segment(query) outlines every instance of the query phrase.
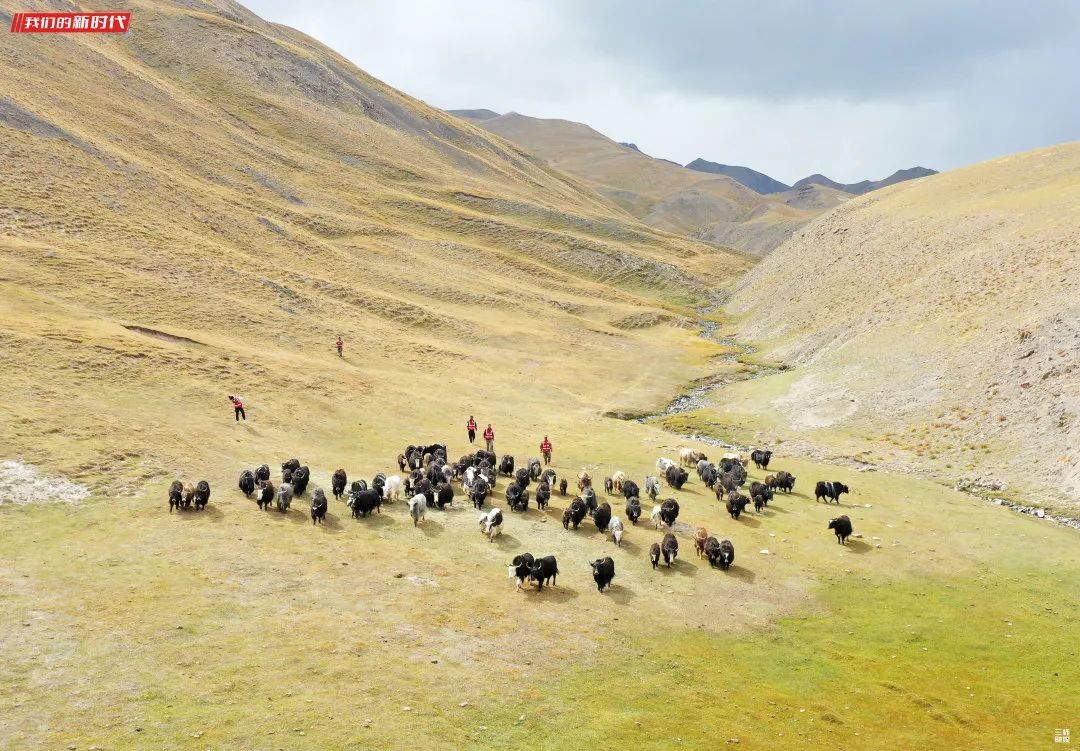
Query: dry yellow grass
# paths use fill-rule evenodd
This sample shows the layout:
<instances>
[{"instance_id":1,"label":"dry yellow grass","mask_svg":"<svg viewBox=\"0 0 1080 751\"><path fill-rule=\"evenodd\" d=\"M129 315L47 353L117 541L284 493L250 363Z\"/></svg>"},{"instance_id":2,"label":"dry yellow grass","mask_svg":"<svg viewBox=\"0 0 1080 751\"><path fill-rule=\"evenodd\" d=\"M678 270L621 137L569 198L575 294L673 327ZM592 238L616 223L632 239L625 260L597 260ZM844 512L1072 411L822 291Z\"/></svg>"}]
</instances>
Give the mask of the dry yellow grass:
<instances>
[{"instance_id":1,"label":"dry yellow grass","mask_svg":"<svg viewBox=\"0 0 1080 751\"><path fill-rule=\"evenodd\" d=\"M571 179L528 160L506 144L393 90L297 32L262 22L235 4L136 4L133 32L109 38L5 36L4 96L0 99L0 240L5 368L0 380L12 410L3 434L27 457L89 484L123 488L207 459L222 450L203 438L230 416L226 395L239 392L251 405L247 437L286 449L296 430L336 432L325 410L341 410L401 436L460 421L468 409L537 426L548 419L522 406L559 401L570 411L653 403L686 376L676 354L693 332L679 327L688 307L747 265L740 256L640 226ZM347 342L345 361L326 358L339 332ZM162 340L130 327L142 327L193 341ZM627 320L664 325L628 329Z\"/></svg>"}]
</instances>

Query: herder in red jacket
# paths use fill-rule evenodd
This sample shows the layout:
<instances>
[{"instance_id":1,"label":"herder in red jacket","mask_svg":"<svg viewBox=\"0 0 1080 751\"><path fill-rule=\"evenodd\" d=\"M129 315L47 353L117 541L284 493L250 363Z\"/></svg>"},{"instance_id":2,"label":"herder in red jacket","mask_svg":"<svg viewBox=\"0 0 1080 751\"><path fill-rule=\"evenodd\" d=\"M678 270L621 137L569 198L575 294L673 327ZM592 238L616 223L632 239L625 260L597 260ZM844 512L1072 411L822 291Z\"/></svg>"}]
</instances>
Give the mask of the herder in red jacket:
<instances>
[{"instance_id":1,"label":"herder in red jacket","mask_svg":"<svg viewBox=\"0 0 1080 751\"><path fill-rule=\"evenodd\" d=\"M246 420L246 416L243 403L240 396L228 395L228 398L234 407L236 421L239 422L242 416L245 422Z\"/></svg>"},{"instance_id":2,"label":"herder in red jacket","mask_svg":"<svg viewBox=\"0 0 1080 751\"><path fill-rule=\"evenodd\" d=\"M546 435L545 435L541 444L540 445L540 449L546 465L550 464L551 462L552 444Z\"/></svg>"},{"instance_id":3,"label":"herder in red jacket","mask_svg":"<svg viewBox=\"0 0 1080 751\"><path fill-rule=\"evenodd\" d=\"M494 439L494 432L491 424L488 424L484 432L483 436L486 442L487 448L489 452L493 451Z\"/></svg>"}]
</instances>

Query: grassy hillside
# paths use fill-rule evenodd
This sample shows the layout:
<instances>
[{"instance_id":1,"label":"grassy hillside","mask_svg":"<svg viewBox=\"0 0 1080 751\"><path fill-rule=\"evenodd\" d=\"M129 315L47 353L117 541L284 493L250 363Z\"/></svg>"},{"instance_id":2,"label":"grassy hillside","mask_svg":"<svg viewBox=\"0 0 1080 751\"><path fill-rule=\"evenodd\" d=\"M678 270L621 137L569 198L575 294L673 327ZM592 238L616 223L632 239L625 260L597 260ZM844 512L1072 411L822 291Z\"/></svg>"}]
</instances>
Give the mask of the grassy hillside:
<instances>
[{"instance_id":1,"label":"grassy hillside","mask_svg":"<svg viewBox=\"0 0 1080 751\"><path fill-rule=\"evenodd\" d=\"M614 141L584 124L558 119L540 119L512 113L494 117L469 117L466 111L454 111L486 130L498 134L555 167L582 179L623 209L651 226L760 255L769 252L822 210L820 206L791 204L787 194L763 196L727 175L712 175L648 156L634 148Z\"/></svg>"},{"instance_id":2,"label":"grassy hillside","mask_svg":"<svg viewBox=\"0 0 1080 751\"><path fill-rule=\"evenodd\" d=\"M850 202L805 229L745 278L729 309L743 317L741 334L766 342L765 356L799 366L799 371L745 386L747 412L775 415L774 425L833 433L848 432L869 443L882 459L931 469L943 477L977 479L988 489L1004 481L1014 497L1076 508L1080 490L1080 370L1076 356L1080 337L1080 284L1076 222L1080 196L1080 145L1069 144L1007 157L889 188Z\"/></svg>"},{"instance_id":3,"label":"grassy hillside","mask_svg":"<svg viewBox=\"0 0 1080 751\"><path fill-rule=\"evenodd\" d=\"M580 408L651 402L685 375L669 353L693 333L679 328L682 314L747 264L723 249L682 240L634 222L583 186L523 156L512 146L389 88L298 32L265 23L233 3L136 4L137 29L124 37L4 35L4 88L0 103L0 252L3 258L0 328L7 363L0 378L11 411L3 423L4 444L81 482L122 488L222 454L203 437L228 417L227 393L246 396L256 420L235 437L285 447L293 429L336 431L320 417L329 408L420 431L419 413L445 408L459 414L487 403L509 415L508 399L561 399ZM568 362L595 362L621 380L582 381ZM346 340L346 360L327 358L338 333ZM654 330L627 328L626 320L666 322ZM484 373L483 387L449 388ZM422 394L430 406L422 411L407 405Z\"/></svg>"}]
</instances>

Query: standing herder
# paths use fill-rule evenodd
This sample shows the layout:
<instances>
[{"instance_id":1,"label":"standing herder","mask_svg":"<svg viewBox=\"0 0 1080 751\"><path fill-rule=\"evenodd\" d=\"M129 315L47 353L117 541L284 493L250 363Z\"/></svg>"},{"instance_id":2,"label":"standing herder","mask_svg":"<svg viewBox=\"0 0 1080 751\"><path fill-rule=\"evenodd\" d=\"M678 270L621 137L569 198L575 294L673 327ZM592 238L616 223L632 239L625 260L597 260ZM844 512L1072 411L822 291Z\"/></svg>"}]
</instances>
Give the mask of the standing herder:
<instances>
[{"instance_id":1,"label":"standing herder","mask_svg":"<svg viewBox=\"0 0 1080 751\"><path fill-rule=\"evenodd\" d=\"M544 459L545 465L549 465L551 462L552 445L547 435L545 435L541 444L540 445L540 450Z\"/></svg>"},{"instance_id":2,"label":"standing herder","mask_svg":"<svg viewBox=\"0 0 1080 751\"><path fill-rule=\"evenodd\" d=\"M470 416L466 426L467 427L468 437L470 444L474 442L477 424L473 416Z\"/></svg>"},{"instance_id":3,"label":"standing herder","mask_svg":"<svg viewBox=\"0 0 1080 751\"><path fill-rule=\"evenodd\" d=\"M228 398L234 407L236 422L240 422L241 416L246 423L246 416L243 402L239 396L232 395L228 395Z\"/></svg>"},{"instance_id":4,"label":"standing herder","mask_svg":"<svg viewBox=\"0 0 1080 751\"><path fill-rule=\"evenodd\" d=\"M343 357L343 341L341 336L339 335L336 340L336 347L339 357Z\"/></svg>"},{"instance_id":5,"label":"standing herder","mask_svg":"<svg viewBox=\"0 0 1080 751\"><path fill-rule=\"evenodd\" d=\"M484 432L483 436L486 442L488 452L492 452L494 449L494 432L491 424L488 424Z\"/></svg>"}]
</instances>

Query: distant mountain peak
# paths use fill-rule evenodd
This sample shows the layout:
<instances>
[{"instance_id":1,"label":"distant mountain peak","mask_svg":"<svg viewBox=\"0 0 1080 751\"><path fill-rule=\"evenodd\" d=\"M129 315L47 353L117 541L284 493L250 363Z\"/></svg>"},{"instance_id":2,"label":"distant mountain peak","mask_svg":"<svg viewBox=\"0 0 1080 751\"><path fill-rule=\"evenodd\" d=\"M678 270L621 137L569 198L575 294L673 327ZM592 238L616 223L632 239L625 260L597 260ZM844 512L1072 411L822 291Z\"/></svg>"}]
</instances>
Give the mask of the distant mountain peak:
<instances>
[{"instance_id":1,"label":"distant mountain peak","mask_svg":"<svg viewBox=\"0 0 1080 751\"><path fill-rule=\"evenodd\" d=\"M698 158L684 166L690 169L701 172L725 175L739 182L752 190L764 195L786 191L791 187L765 174L746 167L721 164Z\"/></svg>"},{"instance_id":2,"label":"distant mountain peak","mask_svg":"<svg viewBox=\"0 0 1080 751\"><path fill-rule=\"evenodd\" d=\"M816 184L853 194L859 195L904 181L933 175L938 173L932 169L918 166L898 170L888 177L877 181L865 180L851 184L844 184L834 181L819 173L814 174L800 180L793 185L797 188L812 184Z\"/></svg>"},{"instance_id":3,"label":"distant mountain peak","mask_svg":"<svg viewBox=\"0 0 1080 751\"><path fill-rule=\"evenodd\" d=\"M636 144L627 142L619 142L619 145L641 152L639 148Z\"/></svg>"}]
</instances>

